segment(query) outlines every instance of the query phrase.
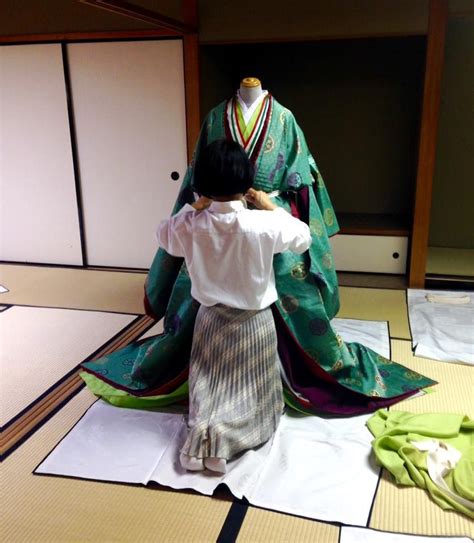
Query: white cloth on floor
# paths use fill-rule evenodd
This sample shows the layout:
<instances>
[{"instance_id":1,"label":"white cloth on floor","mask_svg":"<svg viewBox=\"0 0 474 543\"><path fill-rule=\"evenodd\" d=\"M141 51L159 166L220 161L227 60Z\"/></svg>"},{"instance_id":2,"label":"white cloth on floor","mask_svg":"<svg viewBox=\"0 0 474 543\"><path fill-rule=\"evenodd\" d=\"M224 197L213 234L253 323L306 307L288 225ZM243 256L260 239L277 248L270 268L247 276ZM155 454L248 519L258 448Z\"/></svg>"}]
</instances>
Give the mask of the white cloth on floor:
<instances>
[{"instance_id":1,"label":"white cloth on floor","mask_svg":"<svg viewBox=\"0 0 474 543\"><path fill-rule=\"evenodd\" d=\"M146 484L151 481L177 489L192 489L210 496L220 483L224 483L237 498L245 497L254 505L316 519L360 525L366 525L377 485L379 469L372 465L370 459L372 437L365 424L370 415L347 418L333 418L309 417L285 414L272 441L255 450L250 450L227 464L227 473L222 475L206 472L189 472L182 468L179 459L179 451L185 439L187 430L184 416L179 414L118 408L98 400L37 469L36 473L69 476L97 480Z\"/></svg>"},{"instance_id":2,"label":"white cloth on floor","mask_svg":"<svg viewBox=\"0 0 474 543\"><path fill-rule=\"evenodd\" d=\"M345 342L358 342L370 348L386 358L391 358L390 353L390 342L388 324L386 321L367 321L356 319L336 318L331 321L332 328L343 338Z\"/></svg>"},{"instance_id":3,"label":"white cloth on floor","mask_svg":"<svg viewBox=\"0 0 474 543\"><path fill-rule=\"evenodd\" d=\"M179 459L180 449L186 438L187 428L182 415L170 413L119 409L100 401L91 408L68 435L37 469L38 473L72 476L99 480L147 484L150 480L177 489L191 488L209 496L222 481L238 499L245 496L253 505L318 519L362 525L366 524L378 480L377 469L369 463L372 438L364 424L370 415L350 418L335 418L303 417L285 414L274 438L256 450L247 451L237 459L228 463L226 475L213 475L208 472L192 473L182 468ZM390 358L390 346L387 322L334 319L332 325L345 341L360 341L385 357Z\"/></svg>"},{"instance_id":4,"label":"white cloth on floor","mask_svg":"<svg viewBox=\"0 0 474 543\"><path fill-rule=\"evenodd\" d=\"M342 526L341 529L339 543L473 543L469 537L449 537L423 536L386 532L365 528Z\"/></svg>"},{"instance_id":5,"label":"white cloth on floor","mask_svg":"<svg viewBox=\"0 0 474 543\"><path fill-rule=\"evenodd\" d=\"M408 289L408 303L410 324L415 355L442 361L474 365L474 293L467 292ZM452 303L457 301L463 301L464 303ZM470 300L466 303L467 296Z\"/></svg>"}]
</instances>

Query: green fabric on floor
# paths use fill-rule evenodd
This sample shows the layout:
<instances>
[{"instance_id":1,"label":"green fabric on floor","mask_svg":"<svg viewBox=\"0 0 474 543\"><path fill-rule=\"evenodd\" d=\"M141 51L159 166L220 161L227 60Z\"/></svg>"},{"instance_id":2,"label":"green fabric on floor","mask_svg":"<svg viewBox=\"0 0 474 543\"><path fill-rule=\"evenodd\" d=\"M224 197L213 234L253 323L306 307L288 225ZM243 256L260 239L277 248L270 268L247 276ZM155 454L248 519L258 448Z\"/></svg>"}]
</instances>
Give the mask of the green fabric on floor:
<instances>
[{"instance_id":1,"label":"green fabric on floor","mask_svg":"<svg viewBox=\"0 0 474 543\"><path fill-rule=\"evenodd\" d=\"M141 396L143 397L134 396L127 392L113 387L89 373L81 371L80 376L84 381L91 392L113 405L120 407L141 409L146 408L163 407L188 398L188 381L184 383L169 394L156 396Z\"/></svg>"},{"instance_id":2,"label":"green fabric on floor","mask_svg":"<svg viewBox=\"0 0 474 543\"><path fill-rule=\"evenodd\" d=\"M434 501L444 509L454 509L474 519L474 512L471 508L459 503L445 491L433 482L428 472L427 462L428 452L418 450L412 442L421 442L434 439L442 443L453 447L463 455L455 467L443 478L450 490L465 500L474 500L474 421L463 415L442 413L413 414L408 412L390 412L380 409L367 422L368 428L375 437L372 446L378 463L388 470L394 477L398 484L410 486L418 486L428 491Z\"/></svg>"}]
</instances>

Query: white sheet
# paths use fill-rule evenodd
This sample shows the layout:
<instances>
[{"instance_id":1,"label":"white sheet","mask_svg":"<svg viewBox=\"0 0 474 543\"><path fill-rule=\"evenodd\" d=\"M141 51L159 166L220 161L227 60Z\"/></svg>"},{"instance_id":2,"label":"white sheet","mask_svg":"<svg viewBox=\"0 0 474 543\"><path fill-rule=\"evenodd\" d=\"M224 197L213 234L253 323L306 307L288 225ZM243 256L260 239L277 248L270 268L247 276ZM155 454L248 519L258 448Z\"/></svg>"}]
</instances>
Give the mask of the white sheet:
<instances>
[{"instance_id":1,"label":"white sheet","mask_svg":"<svg viewBox=\"0 0 474 543\"><path fill-rule=\"evenodd\" d=\"M474 365L474 292L442 291L408 289L408 303L410 324L413 338L412 342L415 355L442 361ZM461 298L468 295L471 301L463 304L437 303L428 301L427 295L434 295L438 298L445 296L448 303L450 298Z\"/></svg>"},{"instance_id":2,"label":"white sheet","mask_svg":"<svg viewBox=\"0 0 474 543\"><path fill-rule=\"evenodd\" d=\"M331 325L341 336L347 342L357 342L369 347L379 354L390 359L390 344L388 324L386 321L374 321L351 319L336 318L331 321Z\"/></svg>"},{"instance_id":3,"label":"white sheet","mask_svg":"<svg viewBox=\"0 0 474 543\"><path fill-rule=\"evenodd\" d=\"M341 529L339 543L473 543L469 537L449 537L423 536L385 532L364 528L343 526Z\"/></svg>"},{"instance_id":4,"label":"white sheet","mask_svg":"<svg viewBox=\"0 0 474 543\"><path fill-rule=\"evenodd\" d=\"M183 415L160 412L122 409L97 401L76 426L37 469L37 473L71 476L99 480L145 484L151 481L177 489L189 488L210 496L220 483L225 483L237 498L246 497L251 504L316 519L362 525L366 524L378 479L378 469L369 464L372 436L364 424L370 415L347 418L326 419L285 414L273 440L256 450L248 451L228 465L228 474L214 475L207 472L193 473L184 471L179 464L178 452L185 439L186 425Z\"/></svg>"},{"instance_id":5,"label":"white sheet","mask_svg":"<svg viewBox=\"0 0 474 543\"><path fill-rule=\"evenodd\" d=\"M283 417L274 439L257 450L248 451L238 459L229 463L226 476L187 472L179 463L179 450L186 437L186 424L182 415L170 413L119 409L99 401L86 414L73 430L37 469L38 473L73 476L89 479L146 484L151 481L176 489L192 489L210 496L220 483L225 483L237 498L245 497L254 505L316 519L354 524L366 524L378 478L378 470L369 464L371 436L364 424L369 415L349 418L333 418L305 417L287 414ZM331 324L346 342L359 341L386 357L390 356L388 325L384 322L347 319L334 319ZM146 337L162 332L161 321L142 337ZM350 498L355 495L359 498L355 502Z\"/></svg>"},{"instance_id":6,"label":"white sheet","mask_svg":"<svg viewBox=\"0 0 474 543\"><path fill-rule=\"evenodd\" d=\"M0 285L0 293L10 292L9 291L9 289L2 285Z\"/></svg>"}]
</instances>

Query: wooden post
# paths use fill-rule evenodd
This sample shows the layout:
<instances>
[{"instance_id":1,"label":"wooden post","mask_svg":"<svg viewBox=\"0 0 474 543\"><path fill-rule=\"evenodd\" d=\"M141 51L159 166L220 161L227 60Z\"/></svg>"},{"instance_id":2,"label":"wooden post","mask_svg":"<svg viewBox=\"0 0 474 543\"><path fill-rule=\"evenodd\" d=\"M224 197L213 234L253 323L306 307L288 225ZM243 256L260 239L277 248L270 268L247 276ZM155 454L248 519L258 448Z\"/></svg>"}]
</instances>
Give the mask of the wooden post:
<instances>
[{"instance_id":1,"label":"wooden post","mask_svg":"<svg viewBox=\"0 0 474 543\"><path fill-rule=\"evenodd\" d=\"M444 57L445 38L448 14L448 0L430 0L426 61L420 134L413 225L411 245L409 280L409 288L424 288L428 245L433 179L435 163L439 110L440 105L442 73Z\"/></svg>"},{"instance_id":2,"label":"wooden post","mask_svg":"<svg viewBox=\"0 0 474 543\"><path fill-rule=\"evenodd\" d=\"M197 33L186 33L183 37L184 71L185 87L186 115L187 143L187 150L188 162L191 160L194 148L199 135L201 121L200 118L200 93L199 70L199 39ZM184 21L188 26L198 28L197 0L183 0L182 16Z\"/></svg>"}]
</instances>

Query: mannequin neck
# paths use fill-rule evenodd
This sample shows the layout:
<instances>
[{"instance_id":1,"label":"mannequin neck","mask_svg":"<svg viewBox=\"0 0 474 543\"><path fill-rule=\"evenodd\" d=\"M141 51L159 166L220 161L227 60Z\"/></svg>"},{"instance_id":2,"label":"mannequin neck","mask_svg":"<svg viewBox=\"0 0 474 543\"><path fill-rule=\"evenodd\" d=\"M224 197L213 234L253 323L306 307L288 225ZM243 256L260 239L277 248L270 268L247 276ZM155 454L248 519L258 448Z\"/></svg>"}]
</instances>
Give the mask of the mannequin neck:
<instances>
[{"instance_id":1,"label":"mannequin neck","mask_svg":"<svg viewBox=\"0 0 474 543\"><path fill-rule=\"evenodd\" d=\"M242 99L249 108L261 95L263 93L261 85L251 87L245 86L241 84L239 89L239 93Z\"/></svg>"}]
</instances>

